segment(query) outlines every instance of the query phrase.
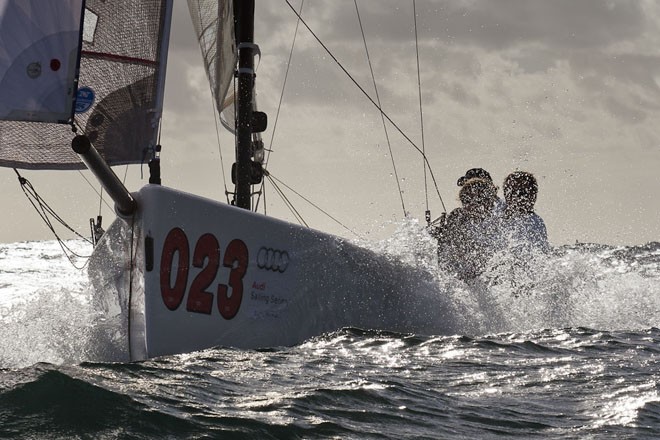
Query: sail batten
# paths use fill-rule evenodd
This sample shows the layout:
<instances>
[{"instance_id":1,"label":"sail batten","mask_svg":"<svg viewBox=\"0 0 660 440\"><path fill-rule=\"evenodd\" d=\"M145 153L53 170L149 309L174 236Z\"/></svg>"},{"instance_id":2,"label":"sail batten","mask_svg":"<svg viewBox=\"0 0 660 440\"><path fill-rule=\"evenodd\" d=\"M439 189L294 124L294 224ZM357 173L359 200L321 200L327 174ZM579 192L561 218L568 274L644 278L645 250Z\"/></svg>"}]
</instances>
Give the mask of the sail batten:
<instances>
[{"instance_id":1,"label":"sail batten","mask_svg":"<svg viewBox=\"0 0 660 440\"><path fill-rule=\"evenodd\" d=\"M86 0L82 26L79 9L76 40L81 41L78 82L69 84L69 92L75 99L75 107L69 110L69 120L42 120L33 117L0 121L0 166L30 169L79 169L84 167L77 155L71 151L71 141L74 135L70 126L56 123L61 122L75 123L79 133L86 134L109 165L141 163L149 159L155 147L161 113L166 56L172 5L172 0L117 0L110 2L99 0ZM28 4L51 5L58 10L77 7L82 8L83 0L60 0L49 2L34 0L0 0L0 21L4 7L21 7L33 23L48 22L46 17L41 17L38 7L24 8ZM0 31L0 54L7 53L11 56L18 37ZM0 94L15 87L4 72L0 55ZM15 58L11 60L17 72L26 72L26 62ZM35 59L30 62L48 66L49 60Z\"/></svg>"}]
</instances>

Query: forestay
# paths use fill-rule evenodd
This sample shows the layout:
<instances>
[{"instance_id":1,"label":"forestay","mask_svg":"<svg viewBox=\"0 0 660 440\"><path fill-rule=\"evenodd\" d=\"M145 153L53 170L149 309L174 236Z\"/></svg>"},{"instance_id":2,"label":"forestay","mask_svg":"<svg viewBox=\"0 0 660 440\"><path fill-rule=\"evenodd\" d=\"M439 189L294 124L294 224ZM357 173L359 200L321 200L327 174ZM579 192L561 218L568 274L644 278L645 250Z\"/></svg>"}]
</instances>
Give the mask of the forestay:
<instances>
[{"instance_id":1,"label":"forestay","mask_svg":"<svg viewBox=\"0 0 660 440\"><path fill-rule=\"evenodd\" d=\"M80 133L86 134L99 152L110 165L140 163L149 159L155 145L162 108L162 99L172 0L61 0L45 2L37 0L0 0L0 120L0 166L30 169L77 169L85 167L71 148L72 130L69 124L74 123ZM76 83L76 69L79 63L79 79Z\"/></svg>"}]
</instances>

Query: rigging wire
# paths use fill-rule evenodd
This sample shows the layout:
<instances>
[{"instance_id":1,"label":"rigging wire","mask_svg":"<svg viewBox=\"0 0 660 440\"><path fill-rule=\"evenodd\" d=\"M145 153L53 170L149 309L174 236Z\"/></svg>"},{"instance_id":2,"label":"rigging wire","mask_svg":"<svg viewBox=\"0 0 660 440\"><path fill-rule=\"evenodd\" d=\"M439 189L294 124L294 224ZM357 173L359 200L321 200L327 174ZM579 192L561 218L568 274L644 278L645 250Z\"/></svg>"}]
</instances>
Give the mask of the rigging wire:
<instances>
[{"instance_id":1,"label":"rigging wire","mask_svg":"<svg viewBox=\"0 0 660 440\"><path fill-rule=\"evenodd\" d=\"M87 183L92 190L98 195L100 199L100 203L104 203L113 213L115 209L105 200L103 198L103 188L101 185L101 192L97 191L96 188L82 172L81 170L77 170L79 174ZM80 131L84 132L83 128L74 120L72 126L72 133L77 133L79 129ZM101 212L101 208L99 208L99 216ZM126 178L126 174L124 175L124 182ZM128 169L128 164L127 166L126 172Z\"/></svg>"},{"instance_id":2,"label":"rigging wire","mask_svg":"<svg viewBox=\"0 0 660 440\"><path fill-rule=\"evenodd\" d=\"M361 92L382 114L387 120L404 138L413 148L421 154L426 165L428 166L429 174L434 184L436 192L445 211L447 211L438 187L437 181L428 161L428 159L424 153L415 143L410 137L405 134L402 130L380 107L369 95L364 89L346 69L328 48L313 31L305 21L296 11L288 0L284 0L296 16L297 15L301 22L327 53L338 66L348 77Z\"/></svg>"},{"instance_id":3,"label":"rigging wire","mask_svg":"<svg viewBox=\"0 0 660 440\"><path fill-rule=\"evenodd\" d=\"M101 186L101 191L99 202L99 211L98 215L100 216L102 212L102 206L104 201L103 196L103 189Z\"/></svg>"},{"instance_id":4,"label":"rigging wire","mask_svg":"<svg viewBox=\"0 0 660 440\"><path fill-rule=\"evenodd\" d=\"M100 199L100 203L101 203L105 204L107 208L112 211L115 209L103 198L102 191L103 193L103 189L102 185L100 193L96 188L82 172L82 171L78 170L78 172L82 178L86 181L89 186L97 195Z\"/></svg>"},{"instance_id":5,"label":"rigging wire","mask_svg":"<svg viewBox=\"0 0 660 440\"><path fill-rule=\"evenodd\" d=\"M308 203L316 209L341 226L348 231L355 235L359 238L363 238L362 236L351 229L327 212L321 208L313 202L286 184L282 181L274 176L270 172L267 175L272 184L275 181L279 183L291 191L299 197Z\"/></svg>"},{"instance_id":6,"label":"rigging wire","mask_svg":"<svg viewBox=\"0 0 660 440\"><path fill-rule=\"evenodd\" d=\"M283 82L275 118L271 135L271 137L267 151L264 169L265 172L267 169L269 159L272 149L278 121L283 100L284 93L287 81L293 55L300 22L301 20L302 11L304 4L304 0L302 0L300 6L298 13L298 18L295 29L288 60ZM261 196L259 196L256 201L255 212L258 208ZM266 209L265 194L264 195L264 214ZM261 185L263 190L264 185L263 180Z\"/></svg>"},{"instance_id":7,"label":"rigging wire","mask_svg":"<svg viewBox=\"0 0 660 440\"><path fill-rule=\"evenodd\" d=\"M259 191L259 199L263 194L264 206L264 215L267 215L267 206L266 193L266 189L265 184L264 186L262 182L261 191Z\"/></svg>"},{"instance_id":8,"label":"rigging wire","mask_svg":"<svg viewBox=\"0 0 660 440\"><path fill-rule=\"evenodd\" d=\"M301 0L300 6L296 14L298 18L296 24L290 50L280 95L274 123L268 148L264 167L264 176L268 179L278 195L281 197L285 204L300 224L309 227L300 213L279 186L278 182L328 217L356 236L363 238L358 234L349 228L327 212L292 188L268 172L267 169L270 155L273 150L274 139L280 114L287 82L291 65L303 9L305 1ZM264 213L266 213L266 201L265 184L262 182L258 197L255 206L255 212L258 208L262 193L264 200Z\"/></svg>"},{"instance_id":9,"label":"rigging wire","mask_svg":"<svg viewBox=\"0 0 660 440\"><path fill-rule=\"evenodd\" d=\"M84 256L77 253L68 246L58 234L54 227L53 220L57 222L81 239L91 244L91 241L77 232L60 217L37 192L29 181L19 173L17 169L13 168L17 176L22 189L28 200L32 205L56 239L63 252L69 261L76 269L81 270L85 267L88 261L81 267L77 266L73 261L73 257L89 259L90 256Z\"/></svg>"},{"instance_id":10,"label":"rigging wire","mask_svg":"<svg viewBox=\"0 0 660 440\"><path fill-rule=\"evenodd\" d=\"M395 162L390 140L385 119L381 110L380 114L392 164L394 174L403 211L404 217L406 214L405 204L402 191ZM367 59L374 87L377 103L379 108L382 108L375 76L372 65L365 34L357 2L357 0L354 0L358 20L364 44Z\"/></svg>"},{"instance_id":11,"label":"rigging wire","mask_svg":"<svg viewBox=\"0 0 660 440\"><path fill-rule=\"evenodd\" d=\"M302 216L293 205L293 203L289 200L273 178L269 173L264 175L268 178L276 192L277 192L285 203L285 204L297 220L299 224L306 226L304 227L309 227L307 223L304 220Z\"/></svg>"},{"instance_id":12,"label":"rigging wire","mask_svg":"<svg viewBox=\"0 0 660 440\"><path fill-rule=\"evenodd\" d=\"M416 8L416 1L412 0L413 7L415 42L416 56L417 73L418 89L419 103L420 123L421 133L422 151L425 158L425 146L424 127L422 103L421 75L420 72L419 49L418 38L417 17ZM430 225L430 216L428 190L427 171L426 162L421 163L423 167L424 181L425 203L425 216L427 221Z\"/></svg>"},{"instance_id":13,"label":"rigging wire","mask_svg":"<svg viewBox=\"0 0 660 440\"><path fill-rule=\"evenodd\" d=\"M229 205L229 196L230 192L228 190L225 170L223 157L220 139L220 133L218 123L218 119L220 115L215 106L215 104L213 101L213 94L212 92L211 97L214 119L216 137L218 149L220 160L220 166L221 170L225 196Z\"/></svg>"}]
</instances>

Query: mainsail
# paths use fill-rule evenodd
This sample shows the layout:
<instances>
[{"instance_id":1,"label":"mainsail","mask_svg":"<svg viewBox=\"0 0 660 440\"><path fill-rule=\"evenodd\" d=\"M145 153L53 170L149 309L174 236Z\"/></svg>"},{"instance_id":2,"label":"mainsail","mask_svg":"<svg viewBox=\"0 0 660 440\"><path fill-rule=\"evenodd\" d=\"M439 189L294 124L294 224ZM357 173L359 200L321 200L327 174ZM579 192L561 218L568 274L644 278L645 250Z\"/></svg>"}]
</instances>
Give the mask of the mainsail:
<instances>
[{"instance_id":1,"label":"mainsail","mask_svg":"<svg viewBox=\"0 0 660 440\"><path fill-rule=\"evenodd\" d=\"M30 169L78 169L84 167L78 156L71 150L72 122L80 134L86 134L109 165L141 163L150 158L156 144L161 113L165 68L172 4L172 0L61 0L45 2L38 0L0 0L0 100L0 154L0 166ZM49 84L43 79L53 72L59 73ZM79 63L79 75L76 83L76 68ZM39 81L44 83L43 88L35 87Z\"/></svg>"},{"instance_id":2,"label":"mainsail","mask_svg":"<svg viewBox=\"0 0 660 440\"><path fill-rule=\"evenodd\" d=\"M233 1L229 0L188 0L189 10L202 53L204 64L211 87L213 96L217 110L221 113L226 110L231 111L231 116L224 115L224 119L230 120L233 127L234 121L233 113L234 101L233 95L228 97L228 90L234 74L237 58L237 54L234 31Z\"/></svg>"}]
</instances>

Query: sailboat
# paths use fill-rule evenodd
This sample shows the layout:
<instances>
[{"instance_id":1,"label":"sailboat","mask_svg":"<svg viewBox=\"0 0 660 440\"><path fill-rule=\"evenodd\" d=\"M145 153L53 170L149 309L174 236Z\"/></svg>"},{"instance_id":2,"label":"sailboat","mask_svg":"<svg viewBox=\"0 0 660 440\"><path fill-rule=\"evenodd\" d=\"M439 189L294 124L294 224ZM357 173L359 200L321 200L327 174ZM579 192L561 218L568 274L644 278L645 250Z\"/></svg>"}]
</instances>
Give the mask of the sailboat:
<instances>
[{"instance_id":1,"label":"sailboat","mask_svg":"<svg viewBox=\"0 0 660 440\"><path fill-rule=\"evenodd\" d=\"M259 49L253 38L254 0L218 1L193 1L189 4L218 112L226 110L228 102L236 101L234 121L226 121L236 133L236 161L231 169L235 190L233 204L222 203L167 187L160 179L158 135L162 108L173 0L116 1L68 0L53 2L4 0L0 4L2 53L0 60L0 165L17 169L81 169L84 165L91 169L115 203L117 218L96 244L87 272L97 291L115 296L122 307L131 361L219 346L257 348L294 345L318 335L348 326L404 332L443 333L451 328L439 301L442 295L430 274L336 236L252 212L252 187L263 179L263 147L259 135L267 128L267 116L257 110L254 100L254 61ZM110 166L149 163L150 182L133 193L118 179ZM228 90L235 77L237 93L228 97Z\"/></svg>"}]
</instances>

